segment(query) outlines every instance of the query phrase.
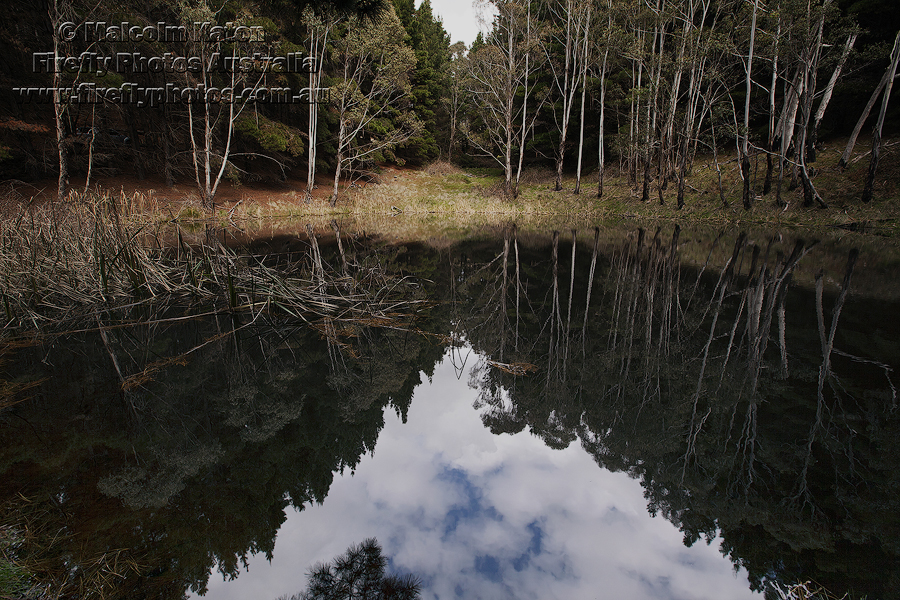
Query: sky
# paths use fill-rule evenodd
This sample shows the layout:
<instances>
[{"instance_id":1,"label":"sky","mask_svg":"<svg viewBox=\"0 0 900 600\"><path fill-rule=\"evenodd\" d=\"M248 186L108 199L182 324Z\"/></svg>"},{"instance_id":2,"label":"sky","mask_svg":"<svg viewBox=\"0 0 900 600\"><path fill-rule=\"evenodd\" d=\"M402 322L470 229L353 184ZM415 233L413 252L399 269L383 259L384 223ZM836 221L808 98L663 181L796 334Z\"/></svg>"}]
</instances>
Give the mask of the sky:
<instances>
[{"instance_id":1,"label":"sky","mask_svg":"<svg viewBox=\"0 0 900 600\"><path fill-rule=\"evenodd\" d=\"M441 17L444 28L451 36L451 44L462 40L469 48L479 32L479 25L476 6L474 0L431 0L433 14ZM422 4L422 0L416 0L416 8ZM486 20L488 25L492 19L487 16Z\"/></svg>"},{"instance_id":2,"label":"sky","mask_svg":"<svg viewBox=\"0 0 900 600\"><path fill-rule=\"evenodd\" d=\"M354 472L336 476L324 504L290 512L278 535L271 564L260 554L250 558L248 571L227 583L217 571L211 574L206 600L268 600L297 593L305 587L307 570L316 562L327 561L368 537L377 537L396 572L416 573L424 580L423 600L460 598L494 600L608 599L613 600L754 600L762 597L750 591L745 570L735 572L732 563L720 553L717 540L710 545L700 542L689 548L683 546L682 533L666 519L649 515L640 482L624 474L602 470L577 442L562 450L552 450L530 433L494 435L484 427L474 403L479 392L469 387L470 370L479 358L466 351L445 357L429 381L424 375L411 403L407 423L403 423L389 407L384 411L385 424L373 454L364 456Z\"/></svg>"}]
</instances>

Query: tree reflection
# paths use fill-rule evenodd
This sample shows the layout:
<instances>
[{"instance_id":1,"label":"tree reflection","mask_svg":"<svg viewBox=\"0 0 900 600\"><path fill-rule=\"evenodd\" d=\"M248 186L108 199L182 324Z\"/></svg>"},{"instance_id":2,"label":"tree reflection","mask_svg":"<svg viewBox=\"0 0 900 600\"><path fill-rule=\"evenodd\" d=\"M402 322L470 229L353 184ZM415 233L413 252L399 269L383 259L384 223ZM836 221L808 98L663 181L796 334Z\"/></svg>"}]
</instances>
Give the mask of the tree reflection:
<instances>
[{"instance_id":1,"label":"tree reflection","mask_svg":"<svg viewBox=\"0 0 900 600\"><path fill-rule=\"evenodd\" d=\"M308 585L305 591L290 597L283 596L277 600L414 600L420 598L421 583L414 575L385 574L387 561L383 555L381 547L374 538L370 538L358 545L353 545L342 555L329 562L315 565L308 574Z\"/></svg>"},{"instance_id":2,"label":"tree reflection","mask_svg":"<svg viewBox=\"0 0 900 600\"><path fill-rule=\"evenodd\" d=\"M741 233L729 244L721 233L711 245L705 265L681 266L679 227L669 235L640 229L601 252L597 245L576 253L577 237L573 233L571 252L560 252L561 237L556 231L526 253L525 288L546 291L545 301L527 304L532 314L522 316L521 346L514 360L542 366L539 373L523 378L493 367L504 341L477 319L461 327L486 358L470 383L479 387L483 422L497 434L528 429L556 449L578 439L603 468L626 471L643 482L650 512L661 514L683 530L686 544L722 535L722 551L748 570L754 589L765 590L770 583L816 580L832 590L879 597L898 586L898 538L896 444L886 436L899 428L891 365L875 353L866 336L872 336L896 358L897 347L882 331L893 308L860 298L854 332L842 337L838 324L846 314L857 250L843 255L843 270L832 252L816 259L817 243L771 237L759 245ZM831 301L824 292L825 271L812 278L810 261L824 259L843 271ZM499 277L482 283L483 290L504 289ZM469 287L471 302L478 307L480 290ZM594 300L598 262L602 293ZM578 310L583 311L580 329L571 327ZM879 567L853 569L868 559ZM570 352L574 342L581 343L581 353ZM829 321L825 307L833 305Z\"/></svg>"},{"instance_id":3,"label":"tree reflection","mask_svg":"<svg viewBox=\"0 0 900 600\"><path fill-rule=\"evenodd\" d=\"M421 288L403 283L396 249L376 249L354 256L349 279L340 261L342 294L359 304L361 295L372 293L382 298L368 316L335 314L309 324L281 313L219 313L203 318L181 318L176 312L143 324L76 333L61 343L48 343L19 351L14 368L25 378L45 380L30 392L34 396L3 413L0 489L4 505L3 527L19 536L14 558L49 596L70 597L182 598L187 591L204 592L211 568L234 578L252 553L270 556L288 505L297 509L325 499L335 473L355 468L364 453L373 452L388 405L404 416L422 371L430 374L443 349L432 337L422 335L414 319L431 322L427 309L415 316L408 307L421 306ZM322 286L330 284L327 261L314 232L306 255Z\"/></svg>"},{"instance_id":4,"label":"tree reflection","mask_svg":"<svg viewBox=\"0 0 900 600\"><path fill-rule=\"evenodd\" d=\"M34 396L1 412L0 487L6 524L23 538L16 555L43 582L74 596L77 586L101 586L100 573L116 572L110 596L173 598L204 589L211 568L233 577L253 552L271 553L286 509L324 501L336 472L355 468L363 454L374 450L387 406L404 418L422 372L429 376L447 348L472 347L479 358L470 376L484 424L496 433L532 432L554 449L579 441L600 466L641 479L650 512L662 515L682 530L686 544L722 537L721 551L749 571L753 589L814 579L834 592L881 597L900 587L899 425L893 370L900 361L895 305L857 293L864 254L807 240L722 232L703 240L677 227L525 233L512 226L438 250L417 243L400 246L358 243L332 223L333 236L308 228L305 238L283 243L290 251L248 258L274 264L301 261L324 307L329 291L349 306L373 290L378 308L350 318L337 308L310 323L285 313L219 312L201 320L181 315L121 328L107 316L91 331L19 351L11 365L24 381L47 380L28 392Z\"/></svg>"}]
</instances>

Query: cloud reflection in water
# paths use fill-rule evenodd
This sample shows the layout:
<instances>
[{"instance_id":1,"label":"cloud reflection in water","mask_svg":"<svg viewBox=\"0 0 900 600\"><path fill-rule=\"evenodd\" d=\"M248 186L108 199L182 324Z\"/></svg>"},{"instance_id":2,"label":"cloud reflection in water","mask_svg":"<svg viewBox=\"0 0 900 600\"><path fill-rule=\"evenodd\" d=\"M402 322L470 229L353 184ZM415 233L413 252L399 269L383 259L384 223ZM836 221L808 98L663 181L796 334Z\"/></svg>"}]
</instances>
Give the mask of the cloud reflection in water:
<instances>
[{"instance_id":1,"label":"cloud reflection in water","mask_svg":"<svg viewBox=\"0 0 900 600\"><path fill-rule=\"evenodd\" d=\"M467 386L468 372L458 378L447 358L436 368L433 380L418 387L405 425L389 410L373 456L364 456L354 473L336 477L325 503L289 515L279 533L271 565L260 554L251 558L248 571L234 581L224 583L214 571L206 598L213 600L271 599L304 590L306 571L316 562L330 560L366 537L378 538L395 571L416 573L423 579L423 599L479 598L490 599L732 599L760 597L750 591L745 571L735 574L731 562L719 554L717 542L684 547L681 534L670 522L649 516L639 481L600 468L577 442L558 452L527 432L496 436L484 427L473 405L477 393Z\"/></svg>"}]
</instances>

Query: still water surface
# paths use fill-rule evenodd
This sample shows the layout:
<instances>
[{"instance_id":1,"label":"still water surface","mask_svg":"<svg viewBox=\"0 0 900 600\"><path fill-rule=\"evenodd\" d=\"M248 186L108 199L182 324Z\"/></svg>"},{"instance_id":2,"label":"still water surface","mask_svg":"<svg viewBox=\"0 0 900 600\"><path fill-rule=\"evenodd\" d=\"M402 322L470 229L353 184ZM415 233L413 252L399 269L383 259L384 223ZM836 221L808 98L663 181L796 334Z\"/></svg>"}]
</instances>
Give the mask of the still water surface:
<instances>
[{"instance_id":1,"label":"still water surface","mask_svg":"<svg viewBox=\"0 0 900 600\"><path fill-rule=\"evenodd\" d=\"M838 594L896 599L900 585L900 437L896 371L900 364L900 250L895 243L859 236L741 231L700 231L636 226L556 231L498 227L453 239L392 242L346 228L339 241L330 228L309 239L306 231L252 242L232 267L255 277L258 264L306 272L320 299L318 317L292 313L251 296L244 311L192 307L130 308L79 325L5 350L4 378L36 385L0 414L0 488L4 532L15 532L14 552L46 592L64 588L69 598L97 588L113 598L273 598L302 591L306 570L370 536L380 540L392 569L421 577L426 598L746 598L773 587L814 580Z\"/></svg>"},{"instance_id":2,"label":"still water surface","mask_svg":"<svg viewBox=\"0 0 900 600\"><path fill-rule=\"evenodd\" d=\"M718 540L685 548L682 535L669 521L649 516L639 481L600 468L578 444L554 451L528 432L494 435L485 428L474 406L478 393L467 384L473 367L481 358L464 349L446 355L432 377L416 388L406 425L390 410L373 455L364 457L354 472L335 479L325 503L290 513L278 534L272 563L259 554L249 561L249 570L230 582L214 573L206 597L216 600L232 600L290 595L305 587L304 567L333 558L366 536L379 539L395 570L415 573L423 580L423 598L492 598L496 599L607 598L654 599L664 598L733 599L760 597L749 591L746 572L735 573L733 566L718 550Z\"/></svg>"}]
</instances>

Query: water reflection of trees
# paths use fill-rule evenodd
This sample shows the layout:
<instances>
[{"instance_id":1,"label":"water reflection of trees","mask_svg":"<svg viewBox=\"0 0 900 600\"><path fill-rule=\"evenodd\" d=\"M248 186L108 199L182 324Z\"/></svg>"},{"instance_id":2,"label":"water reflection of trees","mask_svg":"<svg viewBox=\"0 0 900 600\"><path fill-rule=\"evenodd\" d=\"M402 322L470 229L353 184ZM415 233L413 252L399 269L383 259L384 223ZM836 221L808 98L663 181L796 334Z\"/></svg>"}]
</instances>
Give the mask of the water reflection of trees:
<instances>
[{"instance_id":1,"label":"water reflection of trees","mask_svg":"<svg viewBox=\"0 0 900 600\"><path fill-rule=\"evenodd\" d=\"M323 308L315 318L282 311L221 311L200 320L173 313L138 326L120 327L105 316L103 331L88 331L19 351L10 367L25 381L43 381L29 400L1 413L0 485L6 524L29 536L16 551L45 582L86 585L111 565L122 575L110 595L168 598L204 588L211 568L231 577L253 552L270 553L287 508L324 500L336 471L355 468L364 453L373 451L388 406L404 417L421 373L430 374L448 345L470 344L480 358L470 374L485 425L496 433L529 430L556 449L579 440L601 466L641 478L650 510L676 523L689 544L721 534L723 552L748 569L755 589L770 581L817 580L838 593L848 589L877 598L897 588L899 428L891 369L900 361L893 304L854 296L857 255L810 242L723 234L702 245L676 227L636 230L626 235L597 229L534 235L508 227L494 237L468 240L442 252L417 244L391 246L316 233L271 243L265 256L242 258L239 267L299 268L311 285L305 298ZM435 302L412 316L404 309L428 299Z\"/></svg>"},{"instance_id":2,"label":"water reflection of trees","mask_svg":"<svg viewBox=\"0 0 900 600\"><path fill-rule=\"evenodd\" d=\"M678 226L669 232L640 230L599 250L599 231L579 245L577 233L553 235L519 255L523 263L506 266L507 251L484 258L477 281L466 281L474 305L482 295L495 307L515 303L527 314L495 313L473 310L461 327L485 357L472 377L485 424L497 433L529 429L552 447L564 447L578 438L602 467L626 471L643 481L650 512L662 514L682 529L687 545L722 534L722 551L748 569L754 589L764 589L768 580L789 582L814 578L836 592L852 591L878 598L900 587L896 486L898 482L896 397L890 364L875 351L877 347L896 359L896 339L886 332L893 307L859 299L852 311L853 329L842 335L858 252L844 253L844 264L810 275L818 244L774 237L755 244L744 233L730 240L722 234L710 246L709 256L689 268L681 265ZM541 370L530 377L514 376L496 363L534 364ZM506 283L514 270L523 275L514 290ZM515 230L509 229L504 244L518 247ZM517 332L512 352L506 340L507 331ZM825 279L837 282L826 294Z\"/></svg>"},{"instance_id":3,"label":"water reflection of trees","mask_svg":"<svg viewBox=\"0 0 900 600\"><path fill-rule=\"evenodd\" d=\"M288 266L297 259L310 265L319 283L320 310L313 316L279 311L218 312L203 318L188 318L176 308L137 325L82 332L20 350L12 367L26 380L42 380L30 399L1 414L0 488L4 507L3 527L19 536L14 558L31 572L45 592L71 598L88 592L102 597L181 598L187 590L204 591L211 569L233 578L252 552L270 554L287 509L325 500L335 473L355 468L363 454L374 451L386 406L405 416L421 371L430 373L443 347L418 329L433 319L426 311L412 312L422 301L421 287L406 281L395 259L400 250L385 248L342 248L332 256L333 243L322 247L312 234L306 251L297 256L267 257ZM333 298L338 286L343 304Z\"/></svg>"}]
</instances>

